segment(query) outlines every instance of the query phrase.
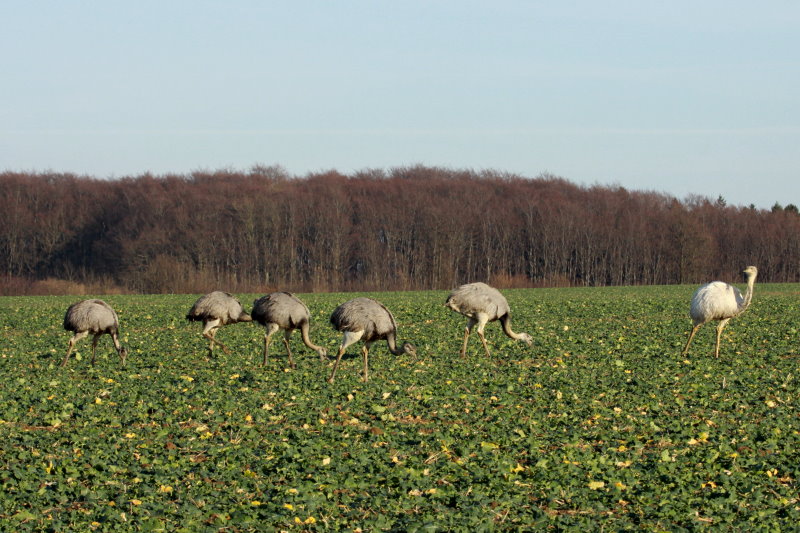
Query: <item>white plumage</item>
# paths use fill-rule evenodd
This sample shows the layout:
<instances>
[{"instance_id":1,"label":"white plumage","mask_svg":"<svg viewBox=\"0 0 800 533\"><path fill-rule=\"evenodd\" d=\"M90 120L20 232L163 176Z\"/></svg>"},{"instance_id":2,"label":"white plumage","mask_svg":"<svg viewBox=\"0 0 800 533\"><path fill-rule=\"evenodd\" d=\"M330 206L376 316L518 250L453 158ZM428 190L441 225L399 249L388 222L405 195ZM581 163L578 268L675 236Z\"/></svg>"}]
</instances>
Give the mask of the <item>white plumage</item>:
<instances>
[{"instance_id":1,"label":"white plumage","mask_svg":"<svg viewBox=\"0 0 800 533\"><path fill-rule=\"evenodd\" d=\"M296 296L288 292L273 292L254 301L253 308L251 315L253 320L265 326L267 330L264 339L263 365L267 365L268 351L272 335L280 329L284 330L284 343L287 350L290 365L293 369L295 366L289 344L291 333L296 329L300 329L302 340L305 345L318 353L321 361L326 359L327 351L324 347L313 344L309 337L310 321L310 313L307 306Z\"/></svg>"},{"instance_id":2,"label":"white plumage","mask_svg":"<svg viewBox=\"0 0 800 533\"><path fill-rule=\"evenodd\" d=\"M449 295L445 303L448 308L467 317L468 321L460 355L464 358L470 333L477 324L477 332L487 356L490 356L484 333L484 329L487 323L499 320L506 335L513 339L522 341L531 346L533 337L526 333L515 333L511 328L511 319L510 308L506 299L498 290L482 282L478 282L463 285L453 290Z\"/></svg>"},{"instance_id":3,"label":"white plumage","mask_svg":"<svg viewBox=\"0 0 800 533\"><path fill-rule=\"evenodd\" d=\"M715 357L719 357L721 334L730 319L739 315L747 309L752 299L753 289L757 274L757 268L749 265L743 272L747 281L747 288L744 295L735 287L727 283L719 281L713 281L704 285L697 289L692 298L690 309L690 316L693 321L693 327L690 333L688 340L682 353L686 355L693 337L702 325L713 320L719 321L716 334Z\"/></svg>"},{"instance_id":4,"label":"white plumage","mask_svg":"<svg viewBox=\"0 0 800 533\"><path fill-rule=\"evenodd\" d=\"M376 340L386 340L390 351L395 355L408 354L416 356L416 348L406 341L399 349L396 345L397 324L392 314L383 304L373 299L364 297L358 297L343 303L335 309L330 318L331 324L339 331L344 332L344 336L338 351L331 375L327 382L333 382L341 358L347 347L360 340L365 341L362 349L364 368L363 381L368 381L368 355L370 347Z\"/></svg>"},{"instance_id":5,"label":"white plumage","mask_svg":"<svg viewBox=\"0 0 800 533\"><path fill-rule=\"evenodd\" d=\"M71 305L66 312L63 323L64 329L74 333L69 342L67 353L60 366L65 366L76 343L90 333L93 335L91 365L95 364L95 352L99 337L104 334L110 335L123 365L126 363L127 350L121 346L118 336L119 324L117 315L113 308L104 301L97 299L81 301Z\"/></svg>"}]
</instances>

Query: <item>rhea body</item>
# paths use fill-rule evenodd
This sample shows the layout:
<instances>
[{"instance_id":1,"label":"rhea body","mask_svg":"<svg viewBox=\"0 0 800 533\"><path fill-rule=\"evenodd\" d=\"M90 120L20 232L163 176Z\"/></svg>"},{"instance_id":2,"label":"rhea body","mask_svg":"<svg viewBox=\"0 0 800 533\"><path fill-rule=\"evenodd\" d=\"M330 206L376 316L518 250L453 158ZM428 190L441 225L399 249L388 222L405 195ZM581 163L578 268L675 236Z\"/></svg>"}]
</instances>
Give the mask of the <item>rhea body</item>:
<instances>
[{"instance_id":1,"label":"rhea body","mask_svg":"<svg viewBox=\"0 0 800 533\"><path fill-rule=\"evenodd\" d=\"M446 299L445 306L467 318L467 323L460 355L464 357L471 332L475 329L481 341L487 356L490 356L484 333L485 326L490 322L500 320L503 332L510 338L522 341L530 346L533 339L528 333L515 333L511 327L511 316L509 304L504 296L496 289L482 282L478 282L463 285L453 290Z\"/></svg>"},{"instance_id":2,"label":"rhea body","mask_svg":"<svg viewBox=\"0 0 800 533\"><path fill-rule=\"evenodd\" d=\"M64 319L63 326L65 330L75 333L70 339L67 352L60 366L65 366L76 343L90 334L93 334L91 364L94 365L96 348L100 335L107 334L111 336L113 343L123 365L126 363L127 350L121 346L118 336L119 328L118 316L112 307L102 300L94 299L80 301L72 305L67 309Z\"/></svg>"},{"instance_id":3,"label":"rhea body","mask_svg":"<svg viewBox=\"0 0 800 533\"><path fill-rule=\"evenodd\" d=\"M701 326L711 321L718 321L716 332L715 357L719 357L720 346L722 331L730 320L744 312L749 306L752 299L754 286L758 271L755 266L748 266L742 272L746 279L747 287L744 295L735 287L727 283L719 281L713 281L698 288L692 297L690 309L690 316L693 322L693 326L682 354L686 355L693 338Z\"/></svg>"},{"instance_id":4,"label":"rhea body","mask_svg":"<svg viewBox=\"0 0 800 533\"><path fill-rule=\"evenodd\" d=\"M229 293L221 291L215 291L198 298L185 317L190 321L202 321L203 325L202 336L209 340L209 355L213 355L213 348L215 344L222 348L226 354L230 353L229 349L214 337L221 326L235 323L252 321L251 316L244 311L238 299Z\"/></svg>"},{"instance_id":5,"label":"rhea body","mask_svg":"<svg viewBox=\"0 0 800 533\"><path fill-rule=\"evenodd\" d=\"M299 298L288 292L273 292L254 301L253 308L251 315L253 320L266 327L266 332L264 338L263 365L267 364L271 336L280 330L284 330L284 342L288 355L290 366L295 367L289 343L290 336L294 330L299 329L303 343L318 354L321 361L326 361L327 351L324 347L316 345L312 342L309 335L310 325L310 313L308 308Z\"/></svg>"},{"instance_id":6,"label":"rhea body","mask_svg":"<svg viewBox=\"0 0 800 533\"><path fill-rule=\"evenodd\" d=\"M359 297L350 300L338 306L331 315L330 321L334 328L344 334L338 350L335 362L328 382L333 383L339 363L348 346L360 340L364 342L362 349L364 367L362 381L368 381L368 356L371 345L378 340L386 340L390 352L395 355L409 354L417 356L415 346L407 342L403 343L401 347L397 348L397 324L391 312L382 304L374 299L363 297Z\"/></svg>"}]
</instances>

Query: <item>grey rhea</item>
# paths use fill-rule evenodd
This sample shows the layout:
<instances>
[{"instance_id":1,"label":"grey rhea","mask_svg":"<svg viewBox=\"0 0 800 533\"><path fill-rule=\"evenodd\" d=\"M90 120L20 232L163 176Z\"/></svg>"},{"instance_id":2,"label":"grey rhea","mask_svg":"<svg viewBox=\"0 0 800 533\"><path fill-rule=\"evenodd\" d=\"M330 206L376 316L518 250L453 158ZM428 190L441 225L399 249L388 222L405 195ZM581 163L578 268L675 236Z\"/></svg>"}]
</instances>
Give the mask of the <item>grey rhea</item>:
<instances>
[{"instance_id":1,"label":"grey rhea","mask_svg":"<svg viewBox=\"0 0 800 533\"><path fill-rule=\"evenodd\" d=\"M506 299L498 290L482 282L477 282L463 285L453 290L446 299L445 305L452 310L465 316L468 320L460 353L461 357L465 356L468 341L473 328L477 325L477 332L488 358L489 352L484 334L484 329L487 323L498 320L501 322L503 332L512 339L523 341L530 346L533 338L527 333L515 333L511 328L511 319L510 308Z\"/></svg>"},{"instance_id":2,"label":"grey rhea","mask_svg":"<svg viewBox=\"0 0 800 533\"><path fill-rule=\"evenodd\" d=\"M719 358L720 344L722 332L729 320L743 313L750 305L752 298L754 285L758 272L756 266L748 266L742 272L746 279L747 287L744 295L735 287L727 283L719 281L713 281L698 288L692 298L690 308L690 315L693 321L693 327L683 351L681 355L687 355L690 344L696 333L703 324L714 320L719 321L716 330L715 357Z\"/></svg>"},{"instance_id":3,"label":"grey rhea","mask_svg":"<svg viewBox=\"0 0 800 533\"><path fill-rule=\"evenodd\" d=\"M280 329L284 329L284 342L288 355L290 366L295 367L289 343L290 336L294 330L299 329L303 343L308 347L317 352L321 361L326 361L327 351L324 347L313 344L309 336L310 324L310 313L307 306L296 296L288 292L273 292L254 301L251 315L253 320L266 327L266 332L264 338L263 365L267 365L269 346L271 342L271 337Z\"/></svg>"},{"instance_id":4,"label":"grey rhea","mask_svg":"<svg viewBox=\"0 0 800 533\"><path fill-rule=\"evenodd\" d=\"M95 299L81 301L71 305L67 310L64 319L63 326L65 330L75 333L70 339L67 352L61 364L62 367L66 365L72 351L77 342L91 333L93 336L91 365L95 364L95 352L99 337L104 334L110 335L123 365L125 365L128 350L121 346L118 336L119 328L118 316L112 307L102 300Z\"/></svg>"},{"instance_id":5,"label":"grey rhea","mask_svg":"<svg viewBox=\"0 0 800 533\"><path fill-rule=\"evenodd\" d=\"M215 291L198 298L185 317L191 321L202 321L203 325L202 335L209 340L209 355L213 355L213 348L215 344L221 347L226 354L230 353L229 349L214 337L221 326L241 322L252 322L251 316L244 311L238 299L229 293L221 291Z\"/></svg>"},{"instance_id":6,"label":"grey rhea","mask_svg":"<svg viewBox=\"0 0 800 533\"><path fill-rule=\"evenodd\" d=\"M404 354L417 355L415 346L407 342L403 343L401 347L397 348L397 325L392 313L382 304L374 299L363 297L359 297L350 300L338 306L331 315L330 321L336 330L344 333L328 382L333 383L341 357L345 352L347 347L360 340L364 342L362 349L364 370L362 380L368 382L368 356L371 345L378 340L386 340L391 353L398 355Z\"/></svg>"}]
</instances>

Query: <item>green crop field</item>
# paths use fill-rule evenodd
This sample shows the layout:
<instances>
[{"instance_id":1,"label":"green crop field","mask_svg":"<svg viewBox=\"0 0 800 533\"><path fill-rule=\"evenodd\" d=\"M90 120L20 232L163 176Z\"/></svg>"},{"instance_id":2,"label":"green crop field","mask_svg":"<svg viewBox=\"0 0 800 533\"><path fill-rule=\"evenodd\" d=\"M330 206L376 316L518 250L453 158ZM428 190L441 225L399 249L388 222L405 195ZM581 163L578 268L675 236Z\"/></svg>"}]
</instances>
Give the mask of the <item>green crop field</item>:
<instances>
[{"instance_id":1,"label":"green crop field","mask_svg":"<svg viewBox=\"0 0 800 533\"><path fill-rule=\"evenodd\" d=\"M268 367L260 366L264 329L253 322L223 327L217 335L233 352L209 358L200 325L183 318L197 295L103 296L119 313L122 343L129 349L128 364L122 368L108 336L101 337L96 366L89 366L91 340L83 340L66 368L59 368L70 336L60 325L71 297L0 297L0 531L361 531L618 530L675 531L696 529L766 531L794 529L800 521L800 422L798 397L800 337L800 285L756 284L753 305L725 329L720 359L713 358L714 325L701 328L686 358L680 354L691 326L687 308L695 286L506 290L515 329L535 337L531 347L504 337L497 322L486 327L491 355L488 359L474 336L464 359L458 355L466 319L444 308L444 291L372 294L395 313L400 339L416 343L419 357L392 356L381 342L371 348L369 383L361 382L360 343L350 348L332 385L325 381L331 369L293 335L296 369L289 369L280 333L274 338ZM332 310L351 294L300 294L312 312L311 338L334 354L341 336L327 322ZM256 295L239 295L248 311Z\"/></svg>"}]
</instances>

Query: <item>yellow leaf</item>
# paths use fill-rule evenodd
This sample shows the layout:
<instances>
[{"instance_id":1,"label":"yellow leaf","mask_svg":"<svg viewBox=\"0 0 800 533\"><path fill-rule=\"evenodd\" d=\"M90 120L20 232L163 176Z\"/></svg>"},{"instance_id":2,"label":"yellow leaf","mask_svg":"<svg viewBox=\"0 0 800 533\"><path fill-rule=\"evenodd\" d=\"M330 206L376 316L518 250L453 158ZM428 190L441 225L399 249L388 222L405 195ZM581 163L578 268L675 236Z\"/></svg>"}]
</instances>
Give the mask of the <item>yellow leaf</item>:
<instances>
[{"instance_id":1,"label":"yellow leaf","mask_svg":"<svg viewBox=\"0 0 800 533\"><path fill-rule=\"evenodd\" d=\"M171 493L173 492L173 488L171 486L165 485L161 485L158 490L159 493Z\"/></svg>"},{"instance_id":2,"label":"yellow leaf","mask_svg":"<svg viewBox=\"0 0 800 533\"><path fill-rule=\"evenodd\" d=\"M137 499L133 499L129 502L133 505L138 506L142 504L142 501Z\"/></svg>"},{"instance_id":3,"label":"yellow leaf","mask_svg":"<svg viewBox=\"0 0 800 533\"><path fill-rule=\"evenodd\" d=\"M593 490L597 490L602 488L606 485L603 481L593 481L589 482L588 487Z\"/></svg>"}]
</instances>

